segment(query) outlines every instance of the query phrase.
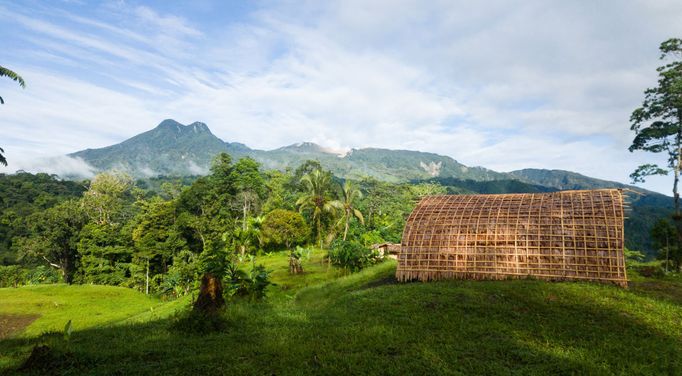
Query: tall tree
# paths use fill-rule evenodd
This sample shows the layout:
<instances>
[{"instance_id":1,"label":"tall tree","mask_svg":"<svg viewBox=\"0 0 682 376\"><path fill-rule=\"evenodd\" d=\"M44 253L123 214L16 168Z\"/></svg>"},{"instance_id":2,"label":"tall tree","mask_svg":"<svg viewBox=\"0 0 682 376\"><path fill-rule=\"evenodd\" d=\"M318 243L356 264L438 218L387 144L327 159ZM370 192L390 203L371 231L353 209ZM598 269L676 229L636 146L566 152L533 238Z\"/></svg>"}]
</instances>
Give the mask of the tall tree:
<instances>
[{"instance_id":1,"label":"tall tree","mask_svg":"<svg viewBox=\"0 0 682 376\"><path fill-rule=\"evenodd\" d=\"M343 200L341 203L343 208L343 219L345 223L344 228L343 240L346 241L350 220L353 218L357 218L360 222L364 224L364 219L362 213L356 207L356 200L360 200L362 197L361 191L354 186L348 179L342 186Z\"/></svg>"},{"instance_id":2,"label":"tall tree","mask_svg":"<svg viewBox=\"0 0 682 376\"><path fill-rule=\"evenodd\" d=\"M231 239L224 238L224 234L232 230L234 226L234 218L235 212L234 207L236 190L235 189L232 159L227 153L221 153L213 161L210 175L197 179L192 185L181 193L178 199L178 221L181 228L183 228L191 249L197 254L213 248L222 249Z\"/></svg>"},{"instance_id":3,"label":"tall tree","mask_svg":"<svg viewBox=\"0 0 682 376\"><path fill-rule=\"evenodd\" d=\"M674 176L673 188L676 222L680 222L680 208L678 187L680 176L682 141L682 39L672 38L660 44L661 60L671 59L668 63L656 69L659 75L658 86L645 90L645 98L641 107L634 110L630 118L631 128L636 134L632 144L629 148L631 152L638 150L656 153L666 153L668 158L666 168L653 164L645 164L639 167L630 176L634 182L644 182L647 176L656 175L667 175L671 170Z\"/></svg>"},{"instance_id":4,"label":"tall tree","mask_svg":"<svg viewBox=\"0 0 682 376\"><path fill-rule=\"evenodd\" d=\"M237 205L240 209L242 216L242 230L246 231L248 224L248 217L256 212L261 201L265 197L266 189L265 182L259 170L260 164L251 158L247 157L241 159L234 165L230 174L236 193L236 199Z\"/></svg>"},{"instance_id":5,"label":"tall tree","mask_svg":"<svg viewBox=\"0 0 682 376\"><path fill-rule=\"evenodd\" d=\"M86 283L113 285L119 285L125 283L130 267L131 251L133 247L130 227L119 224L100 224L92 222L85 225L81 231L77 248L79 255L79 276L81 282Z\"/></svg>"},{"instance_id":6,"label":"tall tree","mask_svg":"<svg viewBox=\"0 0 682 376\"><path fill-rule=\"evenodd\" d=\"M158 197L149 200L137 202L142 209L136 220L136 227L131 231L136 251L135 258L138 262L142 262L145 270L145 292L149 294L149 287L150 271L156 270L160 274L166 273L168 269L168 264L174 256L186 249L186 243L178 228L175 200L166 201Z\"/></svg>"},{"instance_id":7,"label":"tall tree","mask_svg":"<svg viewBox=\"0 0 682 376\"><path fill-rule=\"evenodd\" d=\"M91 181L89 189L84 193L83 200L83 205L88 215L92 221L98 224L107 224L116 223L125 217L125 201L130 192L132 185L132 178L126 174L118 173L103 173L98 175Z\"/></svg>"},{"instance_id":8,"label":"tall tree","mask_svg":"<svg viewBox=\"0 0 682 376\"><path fill-rule=\"evenodd\" d=\"M301 177L301 182L306 190L304 194L298 200L296 204L301 212L310 211L313 222L315 222L317 239L320 247L322 248L322 225L323 217L329 216L333 216L340 207L340 203L331 199L330 194L331 177L329 173L323 172L319 168Z\"/></svg>"},{"instance_id":9,"label":"tall tree","mask_svg":"<svg viewBox=\"0 0 682 376\"><path fill-rule=\"evenodd\" d=\"M645 90L645 98L641 107L634 110L631 116L631 128L636 134L629 151L640 150L655 153L667 153L667 165L664 169L655 164L645 164L638 167L630 176L634 182L644 182L646 176L657 175L667 175L671 170L674 177L673 181L674 213L673 217L677 231L676 243L678 250L682 244L682 215L680 211L680 198L678 188L682 163L682 39L672 38L660 44L661 60L668 60L668 63L658 68L658 86Z\"/></svg>"},{"instance_id":10,"label":"tall tree","mask_svg":"<svg viewBox=\"0 0 682 376\"><path fill-rule=\"evenodd\" d=\"M30 235L16 239L21 259L31 259L44 262L60 271L65 283L71 283L78 257L77 246L80 232L85 222L79 202L75 200L68 200L41 212L34 213L27 222L29 227Z\"/></svg>"},{"instance_id":11,"label":"tall tree","mask_svg":"<svg viewBox=\"0 0 682 376\"><path fill-rule=\"evenodd\" d=\"M15 72L4 67L0 65L0 77L7 77L19 83L22 88L25 88L25 82L22 77ZM7 161L4 155L4 150L0 147L0 163L7 167ZM4 104L4 99L0 96L0 104Z\"/></svg>"},{"instance_id":12,"label":"tall tree","mask_svg":"<svg viewBox=\"0 0 682 376\"><path fill-rule=\"evenodd\" d=\"M266 215L263 221L262 228L262 232L265 244L272 247L285 246L288 251L292 246L302 244L309 238L309 228L304 219L298 212L282 209L275 209Z\"/></svg>"}]
</instances>

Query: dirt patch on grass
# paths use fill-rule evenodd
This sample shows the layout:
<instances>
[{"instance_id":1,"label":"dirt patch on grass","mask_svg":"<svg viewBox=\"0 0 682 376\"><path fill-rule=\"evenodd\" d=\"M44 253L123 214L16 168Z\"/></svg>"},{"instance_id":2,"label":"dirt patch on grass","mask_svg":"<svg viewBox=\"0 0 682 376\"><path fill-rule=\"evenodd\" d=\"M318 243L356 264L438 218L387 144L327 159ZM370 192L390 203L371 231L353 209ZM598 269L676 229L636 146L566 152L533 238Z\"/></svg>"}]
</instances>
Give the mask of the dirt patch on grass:
<instances>
[{"instance_id":1,"label":"dirt patch on grass","mask_svg":"<svg viewBox=\"0 0 682 376\"><path fill-rule=\"evenodd\" d=\"M20 332L28 326L35 320L41 316L39 315L16 315L0 314L0 339L8 338L11 336Z\"/></svg>"}]
</instances>

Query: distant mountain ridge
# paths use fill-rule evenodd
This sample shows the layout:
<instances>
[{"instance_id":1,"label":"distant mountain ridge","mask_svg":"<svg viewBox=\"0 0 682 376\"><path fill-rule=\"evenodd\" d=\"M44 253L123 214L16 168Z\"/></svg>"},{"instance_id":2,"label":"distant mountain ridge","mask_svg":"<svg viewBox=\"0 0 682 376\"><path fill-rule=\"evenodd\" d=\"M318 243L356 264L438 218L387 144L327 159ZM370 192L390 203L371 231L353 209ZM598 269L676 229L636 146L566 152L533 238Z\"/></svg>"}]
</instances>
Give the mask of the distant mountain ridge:
<instances>
[{"instance_id":1,"label":"distant mountain ridge","mask_svg":"<svg viewBox=\"0 0 682 376\"><path fill-rule=\"evenodd\" d=\"M166 119L153 129L137 135L118 144L98 149L88 149L70 154L68 156L80 158L99 171L114 169L123 170L138 178L159 176L182 176L207 174L212 159L219 153L227 151L235 160L246 156L254 158L267 169L278 169L295 168L308 159L317 160L337 176L344 178L359 178L369 176L383 181L396 182L454 178L463 181L469 180L477 182L515 180L534 186L540 186L560 190L606 188L630 188L646 194L657 194L634 186L589 177L573 172L561 170L525 169L504 173L498 172L481 167L468 167L450 157L427 152L373 148L353 149L343 155L311 142L303 142L269 150L252 149L241 143L223 141L212 133L206 124L199 122L184 125L172 119Z\"/></svg>"},{"instance_id":2,"label":"distant mountain ridge","mask_svg":"<svg viewBox=\"0 0 682 376\"><path fill-rule=\"evenodd\" d=\"M431 178L436 176L455 177L463 179L484 180L502 179L506 175L480 167L468 167L447 156L415 151L380 149L376 148L354 149L344 155L335 152L310 142L295 144L268 151L252 149L244 144L225 142L213 134L206 124L200 122L184 125L172 119L166 119L153 129L135 136L118 144L98 149L88 149L69 154L70 157L80 158L99 171L118 169L140 178L162 175L174 176L198 175L207 173L212 159L220 152L227 152L236 159L247 156L251 157L260 162L266 169L278 169L295 168L306 160L312 159L317 160L338 176L346 178L357 178L369 176L382 180L394 182Z\"/></svg>"}]
</instances>

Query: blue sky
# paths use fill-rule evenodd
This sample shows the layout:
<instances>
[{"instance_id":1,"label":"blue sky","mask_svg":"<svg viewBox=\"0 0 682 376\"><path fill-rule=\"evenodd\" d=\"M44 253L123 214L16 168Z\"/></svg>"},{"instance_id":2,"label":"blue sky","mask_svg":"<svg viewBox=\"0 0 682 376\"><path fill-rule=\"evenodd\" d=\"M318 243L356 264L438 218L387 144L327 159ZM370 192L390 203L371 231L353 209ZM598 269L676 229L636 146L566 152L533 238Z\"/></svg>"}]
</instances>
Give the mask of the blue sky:
<instances>
[{"instance_id":1,"label":"blue sky","mask_svg":"<svg viewBox=\"0 0 682 376\"><path fill-rule=\"evenodd\" d=\"M664 161L658 157L626 151L633 136L629 128L629 115L641 102L644 90L656 84L657 46L668 37L682 36L682 2L676 1L314 1L259 2L241 1L144 2L140 1L0 1L0 33L3 37L0 64L20 73L28 81L25 91L9 80L0 80L0 93L7 103L0 108L0 140L11 165L2 171L43 170L58 173L87 167L78 161L52 157L87 148L107 146L154 127L168 117L184 123L203 121L222 139L266 150L302 141L313 141L334 150L365 147L423 150L448 155L467 165L479 165L501 171L533 167L571 170L595 177L624 182L639 163ZM653 178L643 187L667 193L671 190L671 178Z\"/></svg>"}]
</instances>

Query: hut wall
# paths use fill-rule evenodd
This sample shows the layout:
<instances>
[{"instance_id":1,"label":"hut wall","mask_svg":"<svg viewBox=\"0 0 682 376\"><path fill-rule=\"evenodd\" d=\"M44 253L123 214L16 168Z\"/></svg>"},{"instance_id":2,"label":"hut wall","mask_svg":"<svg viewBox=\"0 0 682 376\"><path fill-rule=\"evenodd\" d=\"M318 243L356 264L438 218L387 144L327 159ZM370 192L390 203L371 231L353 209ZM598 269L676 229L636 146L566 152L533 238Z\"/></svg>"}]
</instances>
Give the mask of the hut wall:
<instances>
[{"instance_id":1,"label":"hut wall","mask_svg":"<svg viewBox=\"0 0 682 376\"><path fill-rule=\"evenodd\" d=\"M614 189L569 191L533 194L457 195L427 196L420 201L408 219L403 235L396 276L399 281L454 278L481 279L532 278L555 280L588 280L614 283L625 287L627 283L623 246L624 241L623 226L624 215L622 191Z\"/></svg>"}]
</instances>

